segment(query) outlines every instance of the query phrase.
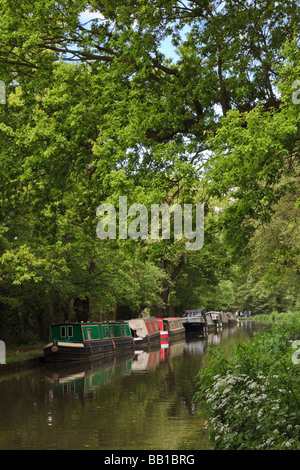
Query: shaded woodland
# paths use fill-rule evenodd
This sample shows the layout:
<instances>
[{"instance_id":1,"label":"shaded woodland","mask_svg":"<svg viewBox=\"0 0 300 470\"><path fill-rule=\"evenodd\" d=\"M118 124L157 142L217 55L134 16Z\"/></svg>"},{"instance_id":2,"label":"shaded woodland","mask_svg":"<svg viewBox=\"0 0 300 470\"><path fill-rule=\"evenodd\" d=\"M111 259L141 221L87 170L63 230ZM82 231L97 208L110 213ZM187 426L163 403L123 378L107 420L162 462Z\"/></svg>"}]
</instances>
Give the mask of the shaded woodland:
<instances>
[{"instance_id":1,"label":"shaded woodland","mask_svg":"<svg viewBox=\"0 0 300 470\"><path fill-rule=\"evenodd\" d=\"M26 342L47 336L49 323L62 320L99 320L136 317L144 310L155 315L180 315L186 308L222 309L226 310L249 309L256 314L277 311L300 311L300 208L299 168L300 102L299 2L289 0L283 3L272 0L227 1L105 0L55 2L51 0L3 0L1 4L0 53L0 79L5 83L6 103L0 106L0 338L9 342ZM202 250L186 251L185 240L102 239L96 236L97 207L107 201L117 207L121 195L127 195L128 204L140 203L150 209L151 204L205 204L205 238ZM172 45L172 54L166 52L166 41Z\"/></svg>"}]
</instances>

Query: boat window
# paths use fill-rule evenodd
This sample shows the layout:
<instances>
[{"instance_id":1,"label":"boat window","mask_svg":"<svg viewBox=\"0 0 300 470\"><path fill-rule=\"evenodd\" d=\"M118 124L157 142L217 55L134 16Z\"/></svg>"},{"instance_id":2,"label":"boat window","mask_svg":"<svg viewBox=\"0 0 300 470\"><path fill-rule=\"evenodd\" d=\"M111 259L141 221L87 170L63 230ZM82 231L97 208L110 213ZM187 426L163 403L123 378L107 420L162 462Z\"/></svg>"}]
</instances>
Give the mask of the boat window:
<instances>
[{"instance_id":1,"label":"boat window","mask_svg":"<svg viewBox=\"0 0 300 470\"><path fill-rule=\"evenodd\" d=\"M66 327L65 326L61 326L61 338L67 337L66 336Z\"/></svg>"},{"instance_id":2,"label":"boat window","mask_svg":"<svg viewBox=\"0 0 300 470\"><path fill-rule=\"evenodd\" d=\"M115 328L111 327L110 328L111 337L114 337L114 329Z\"/></svg>"},{"instance_id":3,"label":"boat window","mask_svg":"<svg viewBox=\"0 0 300 470\"><path fill-rule=\"evenodd\" d=\"M87 330L87 338L88 340L92 340L92 335L91 328L87 328L86 332Z\"/></svg>"},{"instance_id":4,"label":"boat window","mask_svg":"<svg viewBox=\"0 0 300 470\"><path fill-rule=\"evenodd\" d=\"M73 326L68 326L67 328L69 338L70 337L74 336L73 335Z\"/></svg>"}]
</instances>

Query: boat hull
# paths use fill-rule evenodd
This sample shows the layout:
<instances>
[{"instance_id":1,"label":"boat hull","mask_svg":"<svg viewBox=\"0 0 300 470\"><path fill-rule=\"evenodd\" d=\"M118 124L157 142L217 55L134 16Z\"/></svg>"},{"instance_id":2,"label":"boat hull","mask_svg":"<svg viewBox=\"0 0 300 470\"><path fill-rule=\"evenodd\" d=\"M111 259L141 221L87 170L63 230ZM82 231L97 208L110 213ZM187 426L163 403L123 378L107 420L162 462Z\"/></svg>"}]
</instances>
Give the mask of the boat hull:
<instances>
[{"instance_id":1,"label":"boat hull","mask_svg":"<svg viewBox=\"0 0 300 470\"><path fill-rule=\"evenodd\" d=\"M184 327L181 328L177 330L173 330L169 332L169 342L175 341L176 340L181 339L185 337L185 333L186 331Z\"/></svg>"},{"instance_id":2,"label":"boat hull","mask_svg":"<svg viewBox=\"0 0 300 470\"><path fill-rule=\"evenodd\" d=\"M127 320L134 340L135 346L139 348L147 347L150 344L160 343L160 331L158 322L156 318L151 316L152 317L144 317Z\"/></svg>"},{"instance_id":3,"label":"boat hull","mask_svg":"<svg viewBox=\"0 0 300 470\"><path fill-rule=\"evenodd\" d=\"M182 318L178 317L173 317L171 318L159 318L158 321L160 329L160 334L161 342L169 341L170 342L175 340L180 339L185 336L185 328L182 323Z\"/></svg>"},{"instance_id":4,"label":"boat hull","mask_svg":"<svg viewBox=\"0 0 300 470\"><path fill-rule=\"evenodd\" d=\"M149 346L151 344L160 344L160 340L161 340L160 336L160 332L155 333L157 334L147 335L146 337L142 338L133 338L133 341L135 348L141 348Z\"/></svg>"},{"instance_id":5,"label":"boat hull","mask_svg":"<svg viewBox=\"0 0 300 470\"><path fill-rule=\"evenodd\" d=\"M186 331L186 332L190 333L189 332L203 331L206 327L206 323L203 321L198 321L197 319L189 318L184 318L183 320L183 324Z\"/></svg>"},{"instance_id":6,"label":"boat hull","mask_svg":"<svg viewBox=\"0 0 300 470\"><path fill-rule=\"evenodd\" d=\"M133 340L130 338L109 339L97 341L81 343L66 343L58 341L53 341L47 344L44 348L44 354L45 362L79 362L92 359L107 358L129 350L134 350L134 345Z\"/></svg>"}]
</instances>

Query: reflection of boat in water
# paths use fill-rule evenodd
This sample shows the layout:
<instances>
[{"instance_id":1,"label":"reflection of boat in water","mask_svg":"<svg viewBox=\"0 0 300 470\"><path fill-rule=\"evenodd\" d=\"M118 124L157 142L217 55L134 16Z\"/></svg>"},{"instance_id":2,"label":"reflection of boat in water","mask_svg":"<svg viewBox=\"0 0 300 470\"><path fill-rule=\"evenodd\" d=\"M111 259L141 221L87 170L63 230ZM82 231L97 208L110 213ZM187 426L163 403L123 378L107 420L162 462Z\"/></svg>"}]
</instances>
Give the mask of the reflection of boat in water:
<instances>
[{"instance_id":1,"label":"reflection of boat in water","mask_svg":"<svg viewBox=\"0 0 300 470\"><path fill-rule=\"evenodd\" d=\"M222 336L220 335L222 334L215 332L217 333L211 333L207 335L207 345L210 346L215 346L220 344Z\"/></svg>"},{"instance_id":2,"label":"reflection of boat in water","mask_svg":"<svg viewBox=\"0 0 300 470\"><path fill-rule=\"evenodd\" d=\"M144 317L142 318L130 319L128 321L134 341L136 347L141 348L139 347L147 346L151 343L160 343L160 329L158 321L155 317Z\"/></svg>"},{"instance_id":3,"label":"reflection of boat in water","mask_svg":"<svg viewBox=\"0 0 300 470\"><path fill-rule=\"evenodd\" d=\"M150 346L139 351L135 351L134 358L132 365L132 372L144 372L147 370L154 369L159 366L160 362L162 362L170 358L182 355L184 350L185 341L180 340L176 341L166 341L158 348L154 348Z\"/></svg>"},{"instance_id":4,"label":"reflection of boat in water","mask_svg":"<svg viewBox=\"0 0 300 470\"><path fill-rule=\"evenodd\" d=\"M145 350L141 351L136 351L134 357L134 359L132 365L132 372L144 372L150 369L154 369L159 365L160 361L160 356L161 352L160 347L155 350L149 351L149 352Z\"/></svg>"},{"instance_id":5,"label":"reflection of boat in water","mask_svg":"<svg viewBox=\"0 0 300 470\"><path fill-rule=\"evenodd\" d=\"M166 344L165 346L161 348L161 361L164 361L170 358L171 358L182 355L184 351L185 341L179 340L173 342L173 341L168 343L168 348Z\"/></svg>"},{"instance_id":6,"label":"reflection of boat in water","mask_svg":"<svg viewBox=\"0 0 300 470\"><path fill-rule=\"evenodd\" d=\"M207 347L207 337L203 337L202 339L198 337L197 339L195 338L192 340L186 342L184 346L184 351L189 355L203 355Z\"/></svg>"},{"instance_id":7,"label":"reflection of boat in water","mask_svg":"<svg viewBox=\"0 0 300 470\"><path fill-rule=\"evenodd\" d=\"M48 364L45 365L46 380L54 385L54 393L65 395L74 395L84 396L89 393L93 392L111 382L115 379L124 375L131 374L132 363L133 359L133 353L127 354L121 357L116 357L100 361L90 362L82 364L78 363L71 363L66 366L62 364L58 365Z\"/></svg>"}]
</instances>

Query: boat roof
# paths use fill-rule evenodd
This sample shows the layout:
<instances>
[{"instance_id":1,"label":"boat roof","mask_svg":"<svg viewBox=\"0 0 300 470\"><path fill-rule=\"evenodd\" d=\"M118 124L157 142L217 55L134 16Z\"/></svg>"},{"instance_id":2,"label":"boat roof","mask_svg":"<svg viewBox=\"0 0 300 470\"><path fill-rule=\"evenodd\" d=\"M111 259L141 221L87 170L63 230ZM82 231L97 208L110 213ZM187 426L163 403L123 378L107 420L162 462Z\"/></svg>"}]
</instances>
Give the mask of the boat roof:
<instances>
[{"instance_id":1,"label":"boat roof","mask_svg":"<svg viewBox=\"0 0 300 470\"><path fill-rule=\"evenodd\" d=\"M111 324L111 325L115 324L126 323L128 322L124 320L118 320L114 321L98 321L100 322L94 321L89 321L85 322L81 321L82 322L70 321L66 321L62 322L52 323L51 326L60 325L103 325L107 325Z\"/></svg>"},{"instance_id":2,"label":"boat roof","mask_svg":"<svg viewBox=\"0 0 300 470\"><path fill-rule=\"evenodd\" d=\"M183 318L181 317L161 317L160 320L168 320L166 321L175 320L180 320Z\"/></svg>"}]
</instances>

